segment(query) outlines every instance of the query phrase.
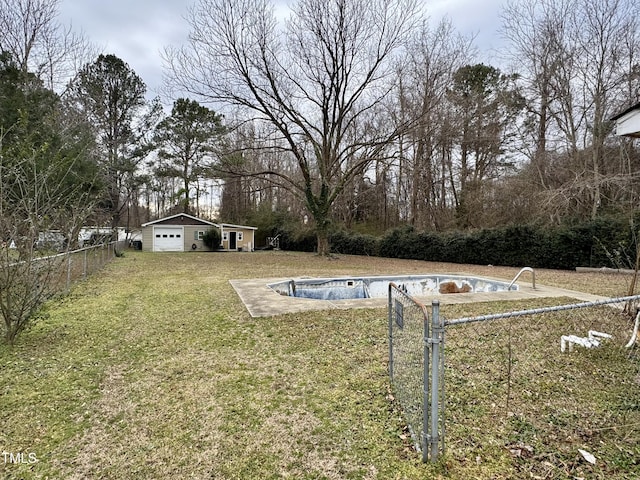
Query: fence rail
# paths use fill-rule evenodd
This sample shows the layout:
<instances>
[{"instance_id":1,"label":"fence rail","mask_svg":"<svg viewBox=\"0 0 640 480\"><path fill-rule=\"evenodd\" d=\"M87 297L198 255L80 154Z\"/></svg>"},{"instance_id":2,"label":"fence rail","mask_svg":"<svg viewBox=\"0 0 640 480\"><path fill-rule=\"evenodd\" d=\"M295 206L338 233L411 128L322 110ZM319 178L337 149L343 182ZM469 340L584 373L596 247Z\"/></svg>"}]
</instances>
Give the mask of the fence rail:
<instances>
[{"instance_id":1,"label":"fence rail","mask_svg":"<svg viewBox=\"0 0 640 480\"><path fill-rule=\"evenodd\" d=\"M609 298L601 300L571 304L556 306L536 308L503 313L468 317L463 317L451 320L445 320L444 327L458 325L467 323L480 322L524 316L555 312L607 305L635 302L640 301L640 294L633 296L629 296L613 298Z\"/></svg>"}]
</instances>

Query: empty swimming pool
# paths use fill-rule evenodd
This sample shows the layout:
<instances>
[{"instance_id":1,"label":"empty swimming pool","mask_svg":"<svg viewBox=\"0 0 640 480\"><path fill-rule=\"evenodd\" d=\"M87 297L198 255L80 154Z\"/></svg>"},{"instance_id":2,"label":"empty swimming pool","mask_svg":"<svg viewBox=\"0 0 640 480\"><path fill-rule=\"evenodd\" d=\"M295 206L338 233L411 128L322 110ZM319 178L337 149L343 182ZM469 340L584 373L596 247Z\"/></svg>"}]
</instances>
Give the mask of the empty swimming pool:
<instances>
[{"instance_id":1,"label":"empty swimming pool","mask_svg":"<svg viewBox=\"0 0 640 480\"><path fill-rule=\"evenodd\" d=\"M481 277L437 274L439 275L385 276L332 278L293 279L267 284L271 289L284 296L322 300L342 300L376 298L383 298L387 296L390 281L394 283L410 295L417 296L423 296L436 294L501 292L511 290L518 290L518 286L514 284L509 289L509 283Z\"/></svg>"}]
</instances>

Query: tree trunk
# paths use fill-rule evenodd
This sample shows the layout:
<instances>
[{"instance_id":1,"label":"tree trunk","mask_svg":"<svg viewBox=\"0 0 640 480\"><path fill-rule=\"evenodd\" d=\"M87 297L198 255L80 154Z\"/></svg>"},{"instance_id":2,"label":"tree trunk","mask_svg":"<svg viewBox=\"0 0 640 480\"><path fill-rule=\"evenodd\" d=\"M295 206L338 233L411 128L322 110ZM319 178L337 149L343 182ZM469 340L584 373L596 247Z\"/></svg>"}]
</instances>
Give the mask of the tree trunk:
<instances>
[{"instance_id":1,"label":"tree trunk","mask_svg":"<svg viewBox=\"0 0 640 480\"><path fill-rule=\"evenodd\" d=\"M317 251L318 255L323 256L328 256L330 252L329 238L328 231L319 229L317 232Z\"/></svg>"}]
</instances>

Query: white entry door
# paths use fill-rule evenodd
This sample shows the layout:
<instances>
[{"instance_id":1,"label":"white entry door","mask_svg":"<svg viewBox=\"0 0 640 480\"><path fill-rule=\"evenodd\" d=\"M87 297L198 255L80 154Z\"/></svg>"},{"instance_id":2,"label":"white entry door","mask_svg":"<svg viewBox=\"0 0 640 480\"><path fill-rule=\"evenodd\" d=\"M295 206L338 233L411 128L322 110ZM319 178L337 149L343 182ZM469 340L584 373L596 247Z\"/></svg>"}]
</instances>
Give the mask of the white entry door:
<instances>
[{"instance_id":1,"label":"white entry door","mask_svg":"<svg viewBox=\"0 0 640 480\"><path fill-rule=\"evenodd\" d=\"M153 234L153 252L179 252L183 251L184 247L183 228L181 227L155 226Z\"/></svg>"}]
</instances>

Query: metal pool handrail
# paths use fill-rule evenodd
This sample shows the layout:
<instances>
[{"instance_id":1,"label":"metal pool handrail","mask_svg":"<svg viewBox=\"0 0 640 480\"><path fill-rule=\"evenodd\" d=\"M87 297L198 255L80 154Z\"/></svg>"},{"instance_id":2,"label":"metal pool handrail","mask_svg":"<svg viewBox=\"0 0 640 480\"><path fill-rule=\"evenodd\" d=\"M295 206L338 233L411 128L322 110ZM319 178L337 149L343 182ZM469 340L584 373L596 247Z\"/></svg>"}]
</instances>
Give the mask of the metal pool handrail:
<instances>
[{"instance_id":1,"label":"metal pool handrail","mask_svg":"<svg viewBox=\"0 0 640 480\"><path fill-rule=\"evenodd\" d=\"M533 289L536 289L535 278L535 273L532 267L523 267L516 275L508 286L506 291L510 291L512 286L513 286L516 281L521 275L522 273L526 272L530 272L532 275L532 283Z\"/></svg>"}]
</instances>

